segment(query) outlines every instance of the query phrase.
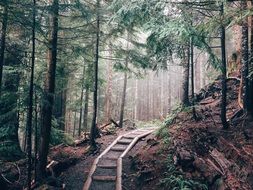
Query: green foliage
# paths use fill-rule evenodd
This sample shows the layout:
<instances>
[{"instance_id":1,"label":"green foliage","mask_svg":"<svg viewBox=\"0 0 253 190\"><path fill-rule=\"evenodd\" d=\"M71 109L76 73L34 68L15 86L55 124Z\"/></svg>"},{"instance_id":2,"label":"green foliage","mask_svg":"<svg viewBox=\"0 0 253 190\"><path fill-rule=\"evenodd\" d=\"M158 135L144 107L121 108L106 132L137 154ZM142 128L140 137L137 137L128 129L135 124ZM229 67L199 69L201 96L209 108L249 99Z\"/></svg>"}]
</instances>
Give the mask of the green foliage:
<instances>
[{"instance_id":1,"label":"green foliage","mask_svg":"<svg viewBox=\"0 0 253 190\"><path fill-rule=\"evenodd\" d=\"M176 116L177 118L178 113L180 113L183 109L182 105L178 105L176 106L175 106L167 116L165 120L163 122L161 126L157 132L157 136L163 139L165 143L166 142L169 142L169 134L168 127L174 123Z\"/></svg>"},{"instance_id":2,"label":"green foliage","mask_svg":"<svg viewBox=\"0 0 253 190\"><path fill-rule=\"evenodd\" d=\"M160 185L169 189L174 190L208 190L208 188L206 184L201 182L190 179L186 179L176 167L173 162L172 156L170 154L166 160L167 170L164 174L166 176L160 181Z\"/></svg>"},{"instance_id":3,"label":"green foliage","mask_svg":"<svg viewBox=\"0 0 253 190\"><path fill-rule=\"evenodd\" d=\"M73 145L74 143L74 141L72 137L63 131L57 128L59 127L58 124L57 120L54 118L52 121L52 128L50 142L51 145L57 145L63 143L69 145Z\"/></svg>"},{"instance_id":4,"label":"green foliage","mask_svg":"<svg viewBox=\"0 0 253 190\"><path fill-rule=\"evenodd\" d=\"M137 124L136 124L138 128L150 128L150 127L154 128L158 128L162 124L160 120L153 120L148 122L144 121L146 122L142 121L137 121Z\"/></svg>"}]
</instances>

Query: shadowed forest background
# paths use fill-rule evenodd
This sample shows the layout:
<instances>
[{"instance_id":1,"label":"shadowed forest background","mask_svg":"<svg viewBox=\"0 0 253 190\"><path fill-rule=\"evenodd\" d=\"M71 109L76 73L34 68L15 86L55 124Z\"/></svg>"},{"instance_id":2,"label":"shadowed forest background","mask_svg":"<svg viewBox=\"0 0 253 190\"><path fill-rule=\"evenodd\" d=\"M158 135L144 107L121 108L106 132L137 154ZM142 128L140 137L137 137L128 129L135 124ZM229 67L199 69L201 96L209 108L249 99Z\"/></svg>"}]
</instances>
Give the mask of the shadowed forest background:
<instances>
[{"instance_id":1,"label":"shadowed forest background","mask_svg":"<svg viewBox=\"0 0 253 190\"><path fill-rule=\"evenodd\" d=\"M4 167L0 171L0 189L33 189L41 187L50 176L56 177L50 169L55 149L65 146L71 147L66 154L71 155L74 148L82 144L80 151L87 150L79 157L85 160L88 153L95 154L104 148L98 138L105 138L105 144L109 145L106 135L118 135L119 132L145 126L157 126L158 130L154 145L160 144L156 150L167 154L165 164L173 165L172 157L186 151L176 147L187 147L187 138L198 139L198 143L202 145L202 137L208 145L204 145L203 152L207 151L213 142L209 137L213 135L215 139L235 137L229 150L235 150L240 155L248 155L245 162L252 163L253 148L252 144L253 88L253 11L253 1L235 0L177 0L173 1L145 0L134 1L108 0L0 0L0 165ZM207 173L216 173L212 171L201 171L198 176L191 170L177 176L184 185L180 188L201 189L215 189L214 186L224 173L210 177ZM235 190L252 188L252 168L242 164L239 169L247 169L245 183L238 182L240 177L233 174ZM159 168L154 172L161 173L166 181L154 178L161 188L172 188L181 185L173 185L173 179L168 177L167 172ZM227 189L233 189L232 181L224 177L223 181ZM219 155L219 167L225 167L226 161ZM203 132L198 128L210 126L211 130ZM194 158L204 156L195 149ZM199 131L190 132L190 127L196 127ZM68 167L72 167L69 160L64 162ZM188 172L192 181L186 181ZM178 144L177 138L186 140ZM218 150L225 154L226 150ZM139 187L127 186L134 189ZM186 162L190 161L186 155ZM172 142L173 137L177 140Z\"/></svg>"}]
</instances>

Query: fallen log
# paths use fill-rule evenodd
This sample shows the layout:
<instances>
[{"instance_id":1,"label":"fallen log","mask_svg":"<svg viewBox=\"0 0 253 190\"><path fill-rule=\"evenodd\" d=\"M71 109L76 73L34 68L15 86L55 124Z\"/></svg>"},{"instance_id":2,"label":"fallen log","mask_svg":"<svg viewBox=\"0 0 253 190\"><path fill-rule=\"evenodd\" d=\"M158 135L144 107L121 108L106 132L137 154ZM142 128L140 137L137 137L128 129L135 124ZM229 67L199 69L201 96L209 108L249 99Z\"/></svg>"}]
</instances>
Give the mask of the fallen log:
<instances>
[{"instance_id":1,"label":"fallen log","mask_svg":"<svg viewBox=\"0 0 253 190\"><path fill-rule=\"evenodd\" d=\"M64 147L66 145L63 143L60 144L52 147L51 146L50 150L54 150Z\"/></svg>"},{"instance_id":2,"label":"fallen log","mask_svg":"<svg viewBox=\"0 0 253 190\"><path fill-rule=\"evenodd\" d=\"M119 124L115 121L112 119L109 120L115 125L115 126L120 128Z\"/></svg>"},{"instance_id":3,"label":"fallen log","mask_svg":"<svg viewBox=\"0 0 253 190\"><path fill-rule=\"evenodd\" d=\"M70 166L75 165L78 159L76 158L71 158L73 157L62 160L64 161L60 161L52 160L46 167L47 171L51 173L52 177L57 177L64 171L70 167Z\"/></svg>"},{"instance_id":4,"label":"fallen log","mask_svg":"<svg viewBox=\"0 0 253 190\"><path fill-rule=\"evenodd\" d=\"M98 128L101 130L102 130L106 127L112 124L112 122L108 122L110 123L107 123L103 125L100 127Z\"/></svg>"},{"instance_id":5,"label":"fallen log","mask_svg":"<svg viewBox=\"0 0 253 190\"><path fill-rule=\"evenodd\" d=\"M230 119L230 121L232 121L233 123L234 119L241 117L243 114L243 109L240 109L236 111Z\"/></svg>"},{"instance_id":6,"label":"fallen log","mask_svg":"<svg viewBox=\"0 0 253 190\"><path fill-rule=\"evenodd\" d=\"M89 139L87 138L82 138L84 139L79 139L74 141L74 146L78 146L85 143L89 141Z\"/></svg>"}]
</instances>

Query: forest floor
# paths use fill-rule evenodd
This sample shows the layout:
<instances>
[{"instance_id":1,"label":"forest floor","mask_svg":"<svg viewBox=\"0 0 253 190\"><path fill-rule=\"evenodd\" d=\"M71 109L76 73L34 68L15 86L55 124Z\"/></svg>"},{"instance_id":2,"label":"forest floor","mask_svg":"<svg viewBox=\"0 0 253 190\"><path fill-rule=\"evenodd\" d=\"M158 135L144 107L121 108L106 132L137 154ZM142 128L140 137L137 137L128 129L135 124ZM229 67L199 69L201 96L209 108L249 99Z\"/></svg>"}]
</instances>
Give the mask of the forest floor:
<instances>
[{"instance_id":1,"label":"forest floor","mask_svg":"<svg viewBox=\"0 0 253 190\"><path fill-rule=\"evenodd\" d=\"M228 82L228 109L227 114L231 128L227 130L222 129L220 118L221 86L220 80L217 80L203 89L197 94L196 109L198 120L193 120L191 108L175 112L171 117L168 117L157 134L153 134L146 137L136 144L123 160L123 189L149 190L172 189L176 187L180 189L186 188L199 190L203 189L220 190L253 190L253 120L246 117L240 112L240 108L237 101L238 97L239 81L231 78ZM100 147L99 151L89 154L87 141L77 147L61 145L51 148L49 158L58 162L52 169L54 174L47 187L41 187L38 189L62 189L63 185L65 189L74 190L81 190L87 177L90 168L95 158L113 141L120 135L125 133L134 128L118 129L108 134L101 137L97 141ZM20 181L25 181L25 167L19 164L22 175ZM19 181L19 187L17 184L8 189L22 189ZM16 169L16 176L21 172ZM16 167L12 165L14 171Z\"/></svg>"},{"instance_id":2,"label":"forest floor","mask_svg":"<svg viewBox=\"0 0 253 190\"><path fill-rule=\"evenodd\" d=\"M228 87L228 95L227 116L230 121L230 128L227 130L222 129L220 117L221 87L221 81L217 80L212 84L201 90L197 97L197 105L196 109L198 120L193 119L191 109L180 111L175 114L166 121L168 124L163 126L158 133L160 137L154 136L148 140L144 148L138 149L139 144L130 151L124 162L125 178L124 183L125 189L144 189L142 190L171 189L177 187L177 189L183 189L183 187L191 189L232 190L249 190L253 189L253 121L241 113L238 103L239 81L235 79L231 79L227 81Z\"/></svg>"}]
</instances>

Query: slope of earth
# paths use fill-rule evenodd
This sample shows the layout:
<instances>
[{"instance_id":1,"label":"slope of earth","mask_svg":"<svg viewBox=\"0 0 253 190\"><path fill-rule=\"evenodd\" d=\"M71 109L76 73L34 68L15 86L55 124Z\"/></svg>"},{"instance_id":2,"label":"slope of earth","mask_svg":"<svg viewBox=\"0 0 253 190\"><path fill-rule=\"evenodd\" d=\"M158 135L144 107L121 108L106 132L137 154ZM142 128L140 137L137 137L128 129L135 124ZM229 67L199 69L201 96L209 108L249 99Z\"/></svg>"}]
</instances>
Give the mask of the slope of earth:
<instances>
[{"instance_id":1,"label":"slope of earth","mask_svg":"<svg viewBox=\"0 0 253 190\"><path fill-rule=\"evenodd\" d=\"M191 109L181 111L176 113L164 123L168 123L159 131L160 137L156 137L150 138L144 142L144 148L138 150L138 147L133 148L124 161L126 163L124 169L124 189L143 189L147 190L164 189L182 189L186 188L190 189L233 190L249 190L253 189L253 121L247 117L243 115L238 104L239 81L236 79L230 79L227 81L228 89L227 116L231 127L227 130L222 129L220 117L221 89L221 83L218 79L212 84L201 90L197 97L197 104L196 109L198 118L197 122L193 119Z\"/></svg>"}]
</instances>

